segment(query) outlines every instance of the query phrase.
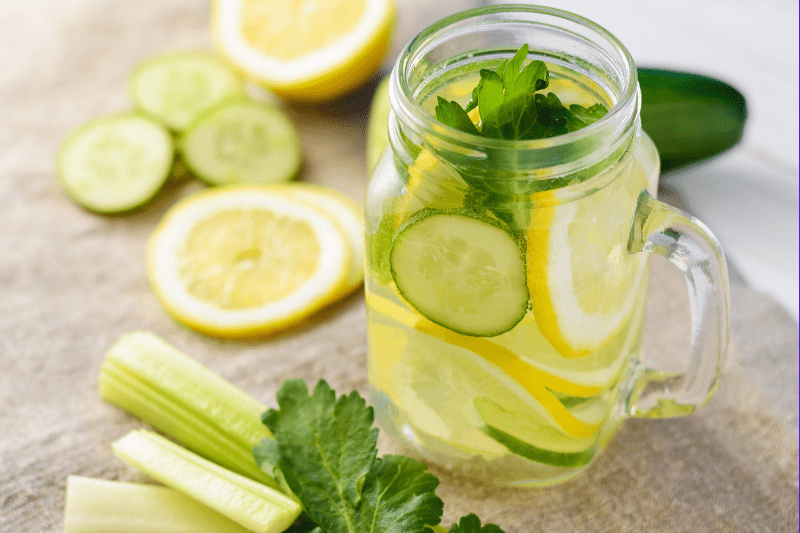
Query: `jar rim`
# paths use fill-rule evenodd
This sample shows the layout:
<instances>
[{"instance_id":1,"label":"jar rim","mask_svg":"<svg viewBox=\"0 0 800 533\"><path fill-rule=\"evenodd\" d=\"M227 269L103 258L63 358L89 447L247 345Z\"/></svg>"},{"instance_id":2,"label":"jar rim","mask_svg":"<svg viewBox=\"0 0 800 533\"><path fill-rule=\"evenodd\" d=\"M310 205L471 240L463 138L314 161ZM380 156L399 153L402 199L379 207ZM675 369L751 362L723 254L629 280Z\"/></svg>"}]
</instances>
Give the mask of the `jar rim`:
<instances>
[{"instance_id":1,"label":"jar rim","mask_svg":"<svg viewBox=\"0 0 800 533\"><path fill-rule=\"evenodd\" d=\"M569 145L600 134L610 128L617 131L621 125L627 131L627 123L635 119L639 111L637 71L632 57L626 47L610 32L598 24L576 14L555 8L525 4L503 4L469 9L444 18L426 28L406 44L392 69L390 84L390 98L392 110L398 115L399 120L422 132L432 133L448 144L475 149L504 150L534 150ZM543 15L565 20L579 25L591 31L606 41L618 55L624 68L619 96L613 106L603 118L576 131L542 139L516 140L488 138L464 132L441 123L422 108L408 82L409 69L415 66L414 60L417 53L423 51L437 39L446 39L448 29L461 22L495 14L500 15L513 13ZM618 131L612 138L616 139L621 135Z\"/></svg>"}]
</instances>

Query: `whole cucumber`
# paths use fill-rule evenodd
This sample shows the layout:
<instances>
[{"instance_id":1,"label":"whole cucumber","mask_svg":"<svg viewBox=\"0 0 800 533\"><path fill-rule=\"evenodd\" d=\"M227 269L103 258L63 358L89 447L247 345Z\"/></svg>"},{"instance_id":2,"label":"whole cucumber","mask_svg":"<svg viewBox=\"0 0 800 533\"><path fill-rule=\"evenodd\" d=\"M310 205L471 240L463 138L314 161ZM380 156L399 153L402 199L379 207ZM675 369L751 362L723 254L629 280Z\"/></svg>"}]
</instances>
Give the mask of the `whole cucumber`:
<instances>
[{"instance_id":1,"label":"whole cucumber","mask_svg":"<svg viewBox=\"0 0 800 533\"><path fill-rule=\"evenodd\" d=\"M643 128L656 145L661 159L661 174L710 158L727 150L739 142L742 136L747 113L745 100L742 94L728 84L716 79L696 74L647 68L638 68L639 82L642 95L641 119Z\"/></svg>"}]
</instances>

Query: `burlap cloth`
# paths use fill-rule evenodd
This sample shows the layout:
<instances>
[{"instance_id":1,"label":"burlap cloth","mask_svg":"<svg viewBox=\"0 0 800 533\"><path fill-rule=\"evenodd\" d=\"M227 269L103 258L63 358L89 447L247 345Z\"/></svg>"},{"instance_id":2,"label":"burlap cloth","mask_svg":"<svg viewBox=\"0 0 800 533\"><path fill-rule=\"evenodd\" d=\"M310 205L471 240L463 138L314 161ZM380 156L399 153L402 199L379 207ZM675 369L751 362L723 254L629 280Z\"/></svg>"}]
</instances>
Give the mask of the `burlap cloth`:
<instances>
[{"instance_id":1,"label":"burlap cloth","mask_svg":"<svg viewBox=\"0 0 800 533\"><path fill-rule=\"evenodd\" d=\"M3 2L0 8L0 408L0 530L14 533L61 531L65 478L71 474L117 479L144 479L110 453L109 443L141 423L120 410L100 402L95 388L103 352L123 333L141 328L159 334L270 406L283 379L298 376L312 382L325 377L338 391L365 390L365 310L361 293L302 328L266 342L223 342L176 326L162 311L148 288L142 252L151 229L174 200L200 187L194 182L168 188L145 210L123 217L98 216L83 211L65 198L54 179L53 160L58 144L67 132L98 113L127 109L126 80L131 67L140 59L162 51L210 46L207 3L184 0L110 1L63 0L22 3ZM798 530L797 373L798 329L772 300L735 284L732 289L732 345L721 388L705 410L681 420L629 420L603 456L579 479L558 487L541 490L496 489L455 478L439 470L446 523L471 511L509 532L692 531L780 532ZM365 185L364 130L374 83L344 102L324 109L288 108L300 131L306 154L302 180L334 186L359 201ZM647 351L668 360L684 352L688 341L688 307L680 275L656 263L652 276ZM421 28L431 3L401 4L399 35L403 41ZM384 437L380 439L381 452L401 451Z\"/></svg>"}]
</instances>

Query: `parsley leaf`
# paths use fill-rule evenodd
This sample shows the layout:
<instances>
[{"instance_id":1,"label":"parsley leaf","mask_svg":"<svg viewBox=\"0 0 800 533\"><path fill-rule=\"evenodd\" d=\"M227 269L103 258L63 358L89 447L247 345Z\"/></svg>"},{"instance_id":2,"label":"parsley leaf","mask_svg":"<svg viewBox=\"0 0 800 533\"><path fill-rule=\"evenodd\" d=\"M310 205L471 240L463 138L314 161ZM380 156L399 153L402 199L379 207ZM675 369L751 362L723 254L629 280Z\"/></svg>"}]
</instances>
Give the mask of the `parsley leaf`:
<instances>
[{"instance_id":1,"label":"parsley leaf","mask_svg":"<svg viewBox=\"0 0 800 533\"><path fill-rule=\"evenodd\" d=\"M310 395L304 381L288 380L278 392L279 410L269 409L261 418L275 436L276 446L268 442L258 448L257 459L271 459L275 461L289 487L298 498L311 518L319 527L316 533L423 533L426 526L440 523L443 503L434 492L439 482L422 464L412 458L390 455L377 459L376 439L378 430L372 427L374 417L372 409L356 391L338 398L325 381L321 380Z\"/></svg>"},{"instance_id":2,"label":"parsley leaf","mask_svg":"<svg viewBox=\"0 0 800 533\"><path fill-rule=\"evenodd\" d=\"M602 118L608 110L600 103L587 108L574 104L566 108L554 93L538 93L549 86L549 73L544 62L535 59L523 67L523 63L528 54L529 49L526 43L516 53L512 59L501 63L495 70L481 69L479 82L472 92L471 98L465 110L457 102L438 97L438 104L435 109L436 120L461 131L489 138L513 140L541 139L575 131ZM476 108L480 112L480 130L473 124L468 113Z\"/></svg>"},{"instance_id":3,"label":"parsley leaf","mask_svg":"<svg viewBox=\"0 0 800 533\"><path fill-rule=\"evenodd\" d=\"M453 525L447 533L504 533L496 524L487 524L482 526L478 517L474 514L470 513L469 515L462 517L458 523Z\"/></svg>"},{"instance_id":4,"label":"parsley leaf","mask_svg":"<svg viewBox=\"0 0 800 533\"><path fill-rule=\"evenodd\" d=\"M438 104L435 110L437 120L454 128L472 134L478 135L480 134L467 113L458 103L453 101L450 102L438 96Z\"/></svg>"}]
</instances>

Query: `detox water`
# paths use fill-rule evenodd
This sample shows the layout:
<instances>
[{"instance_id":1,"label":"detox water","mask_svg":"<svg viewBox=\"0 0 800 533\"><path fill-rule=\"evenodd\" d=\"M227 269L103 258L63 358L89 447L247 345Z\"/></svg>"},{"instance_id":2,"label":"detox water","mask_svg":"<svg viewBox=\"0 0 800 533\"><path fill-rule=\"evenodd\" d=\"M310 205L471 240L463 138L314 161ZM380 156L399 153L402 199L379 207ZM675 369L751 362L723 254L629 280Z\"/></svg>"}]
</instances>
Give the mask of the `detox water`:
<instances>
[{"instance_id":1,"label":"detox water","mask_svg":"<svg viewBox=\"0 0 800 533\"><path fill-rule=\"evenodd\" d=\"M630 363L640 352L647 273L646 255L628 253L626 243L639 196L658 179L653 147L648 138L632 136L629 142L602 163L564 177L508 176L482 168L478 179L473 168L424 141L381 161L373 176L366 201L381 208L367 211L367 266L366 289L371 397L380 427L416 450L422 457L471 476L502 484L543 485L562 481L581 472L612 437L622 419L619 405ZM456 332L425 317L397 288L389 259L398 234L424 210L483 217L521 243L527 270L528 308L521 320L509 330L495 336L477 336ZM602 104L611 110L615 100L596 83L562 66L548 64L550 84L546 92L554 92L565 106ZM433 115L438 95L466 106L478 79L477 68L445 75L421 89L417 96L422 109ZM465 234L431 242L420 257L464 267L472 236ZM442 305L458 300L459 295L441 294ZM462 291L470 291L470 284L455 284ZM480 117L474 112L469 116L479 125Z\"/></svg>"}]
</instances>

